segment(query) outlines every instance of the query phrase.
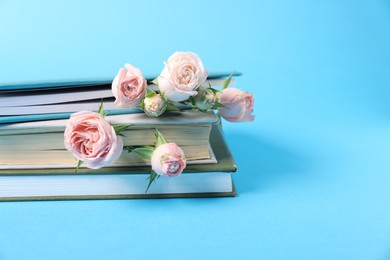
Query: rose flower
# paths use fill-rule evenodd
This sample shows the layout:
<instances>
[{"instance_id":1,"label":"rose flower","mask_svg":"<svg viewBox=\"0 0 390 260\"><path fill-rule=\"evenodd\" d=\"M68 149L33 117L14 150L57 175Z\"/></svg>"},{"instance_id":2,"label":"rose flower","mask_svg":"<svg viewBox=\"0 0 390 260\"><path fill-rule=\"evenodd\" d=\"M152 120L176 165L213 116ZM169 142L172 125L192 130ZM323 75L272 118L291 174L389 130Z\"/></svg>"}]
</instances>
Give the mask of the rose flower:
<instances>
[{"instance_id":1,"label":"rose flower","mask_svg":"<svg viewBox=\"0 0 390 260\"><path fill-rule=\"evenodd\" d=\"M121 138L117 136L113 127L100 114L88 111L83 111L72 114L67 123L64 135L64 147L73 154L78 160L83 161L88 168L97 169L109 165L120 156L123 149L123 142Z\"/></svg>"},{"instance_id":2,"label":"rose flower","mask_svg":"<svg viewBox=\"0 0 390 260\"><path fill-rule=\"evenodd\" d=\"M206 81L208 74L207 70L203 66L202 62L198 55L192 52L175 52L168 60L165 64L165 66L158 78L158 86L162 94L169 100L177 102L183 101L187 99L191 96L195 96L197 93L197 88Z\"/></svg>"},{"instance_id":3,"label":"rose flower","mask_svg":"<svg viewBox=\"0 0 390 260\"><path fill-rule=\"evenodd\" d=\"M177 176L181 174L183 170L186 166L186 161L184 153L181 148L174 143L166 143L157 147L154 151L152 155L151 162L152 168L158 175L165 176Z\"/></svg>"},{"instance_id":4,"label":"rose flower","mask_svg":"<svg viewBox=\"0 0 390 260\"><path fill-rule=\"evenodd\" d=\"M145 96L146 89L147 83L140 70L129 64L125 64L126 69L122 68L119 71L112 83L112 92L116 99L115 102L116 105L123 108L135 108L142 101Z\"/></svg>"},{"instance_id":5,"label":"rose flower","mask_svg":"<svg viewBox=\"0 0 390 260\"><path fill-rule=\"evenodd\" d=\"M219 114L225 119L229 121L235 122L254 121L254 115L252 115L254 104L254 99L252 94L235 88L227 88L218 94L218 102L220 103L225 107L219 107L218 110Z\"/></svg>"}]
</instances>

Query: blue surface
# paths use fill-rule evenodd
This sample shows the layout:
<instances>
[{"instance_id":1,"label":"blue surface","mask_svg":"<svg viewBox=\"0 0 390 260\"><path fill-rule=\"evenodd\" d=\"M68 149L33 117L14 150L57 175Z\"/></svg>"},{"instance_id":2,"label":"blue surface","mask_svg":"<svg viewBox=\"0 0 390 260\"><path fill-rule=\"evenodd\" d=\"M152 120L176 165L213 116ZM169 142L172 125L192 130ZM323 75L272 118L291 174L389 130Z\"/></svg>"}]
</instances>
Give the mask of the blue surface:
<instances>
[{"instance_id":1,"label":"blue surface","mask_svg":"<svg viewBox=\"0 0 390 260\"><path fill-rule=\"evenodd\" d=\"M201 199L80 201L0 203L0 259L289 259L390 259L390 32L390 1L374 1L207 1L185 2L132 1L124 2L41 1L37 2L0 1L0 81L68 79L74 77L99 78L112 77L125 62L133 63L147 74L157 74L170 54L178 50L191 50L198 53L210 71L236 70L245 73L238 79L238 86L255 94L255 122L238 124L224 122L226 136L239 168L235 180L239 196L235 198Z\"/></svg>"}]
</instances>

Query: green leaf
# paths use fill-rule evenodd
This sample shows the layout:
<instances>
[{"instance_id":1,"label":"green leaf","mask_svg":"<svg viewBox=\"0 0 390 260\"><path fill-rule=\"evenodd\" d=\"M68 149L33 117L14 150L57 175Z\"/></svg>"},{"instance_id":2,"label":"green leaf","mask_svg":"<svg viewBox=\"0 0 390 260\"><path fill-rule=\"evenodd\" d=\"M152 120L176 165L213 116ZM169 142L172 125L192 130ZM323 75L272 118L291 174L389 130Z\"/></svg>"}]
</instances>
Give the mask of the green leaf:
<instances>
[{"instance_id":1,"label":"green leaf","mask_svg":"<svg viewBox=\"0 0 390 260\"><path fill-rule=\"evenodd\" d=\"M76 168L74 173L76 174L78 171L83 162L84 161L78 160Z\"/></svg>"},{"instance_id":2,"label":"green leaf","mask_svg":"<svg viewBox=\"0 0 390 260\"><path fill-rule=\"evenodd\" d=\"M142 110L144 109L144 101L143 99L140 103L141 104L139 104L135 107L138 108Z\"/></svg>"},{"instance_id":3,"label":"green leaf","mask_svg":"<svg viewBox=\"0 0 390 260\"><path fill-rule=\"evenodd\" d=\"M149 179L149 182L146 190L145 192L146 194L148 190L153 182L155 181L156 177L160 177L159 176L155 171L151 170L150 176L146 179Z\"/></svg>"},{"instance_id":4,"label":"green leaf","mask_svg":"<svg viewBox=\"0 0 390 260\"><path fill-rule=\"evenodd\" d=\"M214 88L213 88L210 87L211 90L216 94L222 91L219 90Z\"/></svg>"},{"instance_id":5,"label":"green leaf","mask_svg":"<svg viewBox=\"0 0 390 260\"><path fill-rule=\"evenodd\" d=\"M141 148L136 148L131 151L135 153L139 156L139 157L145 160L150 161L154 150L149 148L145 148L143 147Z\"/></svg>"},{"instance_id":6,"label":"green leaf","mask_svg":"<svg viewBox=\"0 0 390 260\"><path fill-rule=\"evenodd\" d=\"M167 98L164 93L160 92L160 94L161 98L165 100L166 102L167 100Z\"/></svg>"},{"instance_id":7,"label":"green leaf","mask_svg":"<svg viewBox=\"0 0 390 260\"><path fill-rule=\"evenodd\" d=\"M226 89L230 83L232 78L233 74L230 74L228 78L224 80L221 86L222 90Z\"/></svg>"},{"instance_id":8,"label":"green leaf","mask_svg":"<svg viewBox=\"0 0 390 260\"><path fill-rule=\"evenodd\" d=\"M128 152L128 153L133 152L133 150L137 148L138 147L132 146L127 146L126 148Z\"/></svg>"},{"instance_id":9,"label":"green leaf","mask_svg":"<svg viewBox=\"0 0 390 260\"><path fill-rule=\"evenodd\" d=\"M225 106L217 101L215 101L214 104L213 108L214 106L214 108L225 107Z\"/></svg>"},{"instance_id":10,"label":"green leaf","mask_svg":"<svg viewBox=\"0 0 390 260\"><path fill-rule=\"evenodd\" d=\"M158 78L156 78L150 82L153 84L158 85Z\"/></svg>"},{"instance_id":11,"label":"green leaf","mask_svg":"<svg viewBox=\"0 0 390 260\"><path fill-rule=\"evenodd\" d=\"M123 136L124 135L120 133L125 130L130 126L132 125L116 125L112 127L114 128L114 130L117 135L119 135Z\"/></svg>"},{"instance_id":12,"label":"green leaf","mask_svg":"<svg viewBox=\"0 0 390 260\"><path fill-rule=\"evenodd\" d=\"M222 125L222 116L218 113L217 115L219 119L218 124L219 128L222 130L223 130Z\"/></svg>"},{"instance_id":13,"label":"green leaf","mask_svg":"<svg viewBox=\"0 0 390 260\"><path fill-rule=\"evenodd\" d=\"M156 144L155 146L156 148L161 145L167 143L166 139L163 136L157 128L156 131Z\"/></svg>"},{"instance_id":14,"label":"green leaf","mask_svg":"<svg viewBox=\"0 0 390 260\"><path fill-rule=\"evenodd\" d=\"M104 115L103 104L103 99L101 99L101 102L98 109L98 113L103 117L106 115Z\"/></svg>"},{"instance_id":15,"label":"green leaf","mask_svg":"<svg viewBox=\"0 0 390 260\"><path fill-rule=\"evenodd\" d=\"M180 109L175 106L175 105L170 102L166 102L167 107L166 108L167 111L180 111Z\"/></svg>"},{"instance_id":16,"label":"green leaf","mask_svg":"<svg viewBox=\"0 0 390 260\"><path fill-rule=\"evenodd\" d=\"M148 149L154 151L154 146L126 146L125 148L127 149L129 153L134 151L135 149L142 148Z\"/></svg>"},{"instance_id":17,"label":"green leaf","mask_svg":"<svg viewBox=\"0 0 390 260\"><path fill-rule=\"evenodd\" d=\"M152 90L151 90L148 88L146 88L146 97L149 97L147 98L154 96L156 93Z\"/></svg>"},{"instance_id":18,"label":"green leaf","mask_svg":"<svg viewBox=\"0 0 390 260\"><path fill-rule=\"evenodd\" d=\"M193 106L191 107L195 107L196 106L196 102L194 98L195 97L190 96L187 100L189 101L187 102Z\"/></svg>"}]
</instances>

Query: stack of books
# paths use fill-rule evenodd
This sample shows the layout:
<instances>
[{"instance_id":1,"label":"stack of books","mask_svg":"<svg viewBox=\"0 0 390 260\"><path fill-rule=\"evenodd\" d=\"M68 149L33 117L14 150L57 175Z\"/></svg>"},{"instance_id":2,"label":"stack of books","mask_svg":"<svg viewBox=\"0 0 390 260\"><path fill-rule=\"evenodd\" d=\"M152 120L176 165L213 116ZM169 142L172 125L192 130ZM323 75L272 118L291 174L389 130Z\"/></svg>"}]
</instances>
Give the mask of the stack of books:
<instances>
[{"instance_id":1,"label":"stack of books","mask_svg":"<svg viewBox=\"0 0 390 260\"><path fill-rule=\"evenodd\" d=\"M23 200L90 199L140 198L191 197L236 196L231 173L236 172L236 165L221 131L219 119L213 112L201 112L184 105L180 111L169 111L158 117L149 117L137 109L118 109L114 104L111 89L111 80L88 81L34 83L30 84L10 84L0 86L0 200L6 201ZM155 141L155 129L158 129L167 141L176 143L184 150L188 164L181 176L158 178L146 192L150 170L150 161L146 161L124 149L118 160L108 167L97 169L91 169L81 166L75 174L77 161L64 147L64 132L67 120L72 113L84 110L96 111L102 101L108 114L105 118L113 125L132 125L122 132L123 146L153 146ZM209 75L207 84L218 87L228 75L223 74ZM148 80L149 88L154 89L152 83Z\"/></svg>"}]
</instances>

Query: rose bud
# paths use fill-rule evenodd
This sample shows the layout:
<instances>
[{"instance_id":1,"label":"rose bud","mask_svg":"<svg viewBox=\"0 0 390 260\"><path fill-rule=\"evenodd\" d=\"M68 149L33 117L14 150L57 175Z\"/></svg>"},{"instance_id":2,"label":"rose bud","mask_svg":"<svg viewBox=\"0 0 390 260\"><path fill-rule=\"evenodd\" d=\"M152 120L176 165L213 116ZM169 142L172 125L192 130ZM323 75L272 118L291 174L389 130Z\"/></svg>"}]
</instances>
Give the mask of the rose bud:
<instances>
[{"instance_id":1,"label":"rose bud","mask_svg":"<svg viewBox=\"0 0 390 260\"><path fill-rule=\"evenodd\" d=\"M66 125L66 128L64 134L64 147L75 156L78 160L83 161L88 168L97 169L109 165L119 157L123 149L123 143L121 138L117 136L113 127L100 114L88 111L83 111L72 114Z\"/></svg>"},{"instance_id":2,"label":"rose bud","mask_svg":"<svg viewBox=\"0 0 390 260\"><path fill-rule=\"evenodd\" d=\"M116 99L114 104L123 108L135 108L142 100L145 96L146 89L147 83L140 70L129 64L125 64L126 69L122 68L119 71L112 83L112 92Z\"/></svg>"},{"instance_id":3,"label":"rose bud","mask_svg":"<svg viewBox=\"0 0 390 260\"><path fill-rule=\"evenodd\" d=\"M220 103L225 107L219 107L218 110L219 114L225 119L229 121L235 122L254 121L254 115L252 115L254 104L254 99L252 94L235 88L227 88L218 94L218 102Z\"/></svg>"},{"instance_id":4,"label":"rose bud","mask_svg":"<svg viewBox=\"0 0 390 260\"><path fill-rule=\"evenodd\" d=\"M192 52L175 52L168 60L165 64L165 66L158 78L158 84L160 92L166 96L168 100L178 102L186 100L191 96L195 96L197 93L197 88L206 81L208 74L207 70L203 66L202 62L198 55Z\"/></svg>"},{"instance_id":5,"label":"rose bud","mask_svg":"<svg viewBox=\"0 0 390 260\"><path fill-rule=\"evenodd\" d=\"M156 94L150 97L146 97L144 100L144 105L143 109L146 115L150 116L151 117L157 117L164 113L167 107L167 104L160 94Z\"/></svg>"},{"instance_id":6,"label":"rose bud","mask_svg":"<svg viewBox=\"0 0 390 260\"><path fill-rule=\"evenodd\" d=\"M184 153L182 149L174 143L166 143L157 147L154 151L152 155L151 162L152 168L158 175L165 176L177 176L181 174L183 170L186 166L186 161Z\"/></svg>"},{"instance_id":7,"label":"rose bud","mask_svg":"<svg viewBox=\"0 0 390 260\"><path fill-rule=\"evenodd\" d=\"M210 88L199 88L198 90L198 94L194 97L195 105L198 109L203 110L207 110L213 108L213 107L215 104L216 95L215 94Z\"/></svg>"}]
</instances>

